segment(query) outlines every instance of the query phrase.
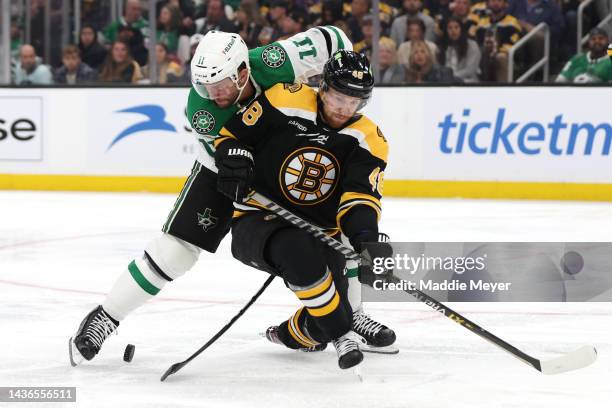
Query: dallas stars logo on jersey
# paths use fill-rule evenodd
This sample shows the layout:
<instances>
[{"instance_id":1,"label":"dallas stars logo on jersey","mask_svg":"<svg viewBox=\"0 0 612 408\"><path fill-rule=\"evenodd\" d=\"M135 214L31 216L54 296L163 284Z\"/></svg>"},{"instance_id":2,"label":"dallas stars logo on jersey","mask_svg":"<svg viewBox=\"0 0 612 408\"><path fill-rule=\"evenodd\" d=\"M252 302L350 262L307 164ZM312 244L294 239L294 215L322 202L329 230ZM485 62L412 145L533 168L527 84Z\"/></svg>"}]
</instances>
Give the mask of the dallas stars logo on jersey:
<instances>
[{"instance_id":1,"label":"dallas stars logo on jersey","mask_svg":"<svg viewBox=\"0 0 612 408\"><path fill-rule=\"evenodd\" d=\"M262 53L262 59L264 63L268 66L272 68L277 68L283 65L286 59L286 54L284 50L280 47L275 45L272 45L265 48Z\"/></svg>"},{"instance_id":2,"label":"dallas stars logo on jersey","mask_svg":"<svg viewBox=\"0 0 612 408\"><path fill-rule=\"evenodd\" d=\"M211 113L205 110L200 110L195 112L192 118L192 125L195 130L199 133L206 134L210 133L215 127L215 119Z\"/></svg>"},{"instance_id":3,"label":"dallas stars logo on jersey","mask_svg":"<svg viewBox=\"0 0 612 408\"><path fill-rule=\"evenodd\" d=\"M286 198L294 203L304 205L310 205L318 203L326 199L334 190L337 184L337 176L339 173L339 166L337 158L327 151L316 147L306 147L297 150L290 154L285 160L281 168L279 180L280 186Z\"/></svg>"},{"instance_id":4,"label":"dallas stars logo on jersey","mask_svg":"<svg viewBox=\"0 0 612 408\"><path fill-rule=\"evenodd\" d=\"M206 231L215 227L217 223L218 217L216 217L212 216L212 211L210 208L206 208L204 212L202 213L197 213L198 223L199 226L202 226L203 230Z\"/></svg>"}]
</instances>

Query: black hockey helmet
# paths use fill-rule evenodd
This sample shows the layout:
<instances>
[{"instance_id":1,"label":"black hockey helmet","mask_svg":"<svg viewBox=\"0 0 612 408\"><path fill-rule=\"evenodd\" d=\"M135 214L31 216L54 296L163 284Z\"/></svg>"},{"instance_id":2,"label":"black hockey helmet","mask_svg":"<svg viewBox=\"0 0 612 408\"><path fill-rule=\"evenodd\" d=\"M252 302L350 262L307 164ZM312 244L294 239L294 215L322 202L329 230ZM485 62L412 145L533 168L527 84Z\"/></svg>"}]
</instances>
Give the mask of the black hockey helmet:
<instances>
[{"instance_id":1,"label":"black hockey helmet","mask_svg":"<svg viewBox=\"0 0 612 408\"><path fill-rule=\"evenodd\" d=\"M364 55L347 50L339 50L325 63L321 88L324 91L331 88L341 93L349 96L361 98L363 101L358 110L364 107L367 103L371 95L374 84L374 79L368 59Z\"/></svg>"}]
</instances>

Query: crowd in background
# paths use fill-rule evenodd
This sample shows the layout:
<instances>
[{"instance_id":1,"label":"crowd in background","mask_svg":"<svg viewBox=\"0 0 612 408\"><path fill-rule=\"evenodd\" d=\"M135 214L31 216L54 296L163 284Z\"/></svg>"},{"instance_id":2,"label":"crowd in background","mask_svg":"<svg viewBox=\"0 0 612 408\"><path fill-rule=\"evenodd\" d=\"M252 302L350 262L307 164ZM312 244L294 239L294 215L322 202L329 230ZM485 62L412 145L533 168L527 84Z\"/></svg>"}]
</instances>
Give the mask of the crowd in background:
<instances>
[{"instance_id":1,"label":"crowd in background","mask_svg":"<svg viewBox=\"0 0 612 408\"><path fill-rule=\"evenodd\" d=\"M371 11L371 0L171 0L158 1L156 9L156 50L149 49L149 22L145 18L147 10L139 0L126 0L123 14L115 21L109 21L109 0L84 0L81 12L81 24L78 43L59 49L56 42L52 43L50 61L43 61L41 57L47 39L41 27L43 0L31 0L31 44L23 44L23 21L16 15L11 24L12 80L18 85L34 84L149 83L149 53L153 51L157 62L157 84L186 84L190 82L189 64L199 40L211 29L239 33L250 49L284 39L316 25L334 25L345 31L354 44L354 50L372 57L375 17ZM557 82L612 82L612 59L606 55L610 37L605 27L591 29L585 49L576 50L578 0L430 0L381 0L379 8L380 29L378 46L379 80L380 84L505 82L508 77L508 51L520 38L544 21L550 28L550 66ZM524 70L543 57L545 37L538 32L517 55L516 71ZM609 0L597 0L585 17L586 28L593 27L609 13Z\"/></svg>"}]
</instances>

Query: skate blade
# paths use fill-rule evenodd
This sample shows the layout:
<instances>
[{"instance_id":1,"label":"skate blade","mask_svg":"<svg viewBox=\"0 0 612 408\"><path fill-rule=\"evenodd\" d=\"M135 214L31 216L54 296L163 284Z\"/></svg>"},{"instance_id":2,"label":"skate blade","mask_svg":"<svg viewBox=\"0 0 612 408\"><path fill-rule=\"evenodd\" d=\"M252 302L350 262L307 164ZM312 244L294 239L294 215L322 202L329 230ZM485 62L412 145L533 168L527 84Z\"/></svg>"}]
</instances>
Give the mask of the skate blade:
<instances>
[{"instance_id":1,"label":"skate blade","mask_svg":"<svg viewBox=\"0 0 612 408\"><path fill-rule=\"evenodd\" d=\"M83 356L80 353L74 344L72 336L69 340L68 346L69 356L71 366L75 367L80 364L85 360Z\"/></svg>"},{"instance_id":2,"label":"skate blade","mask_svg":"<svg viewBox=\"0 0 612 408\"><path fill-rule=\"evenodd\" d=\"M353 368L353 374L357 377L360 382L363 382L364 380L363 375L361 369L361 364L359 364L354 367Z\"/></svg>"},{"instance_id":3,"label":"skate blade","mask_svg":"<svg viewBox=\"0 0 612 408\"><path fill-rule=\"evenodd\" d=\"M360 350L363 352L378 354L399 354L399 349L392 345L380 347L374 346L370 344L361 336L354 332L354 339L358 342Z\"/></svg>"},{"instance_id":4,"label":"skate blade","mask_svg":"<svg viewBox=\"0 0 612 408\"><path fill-rule=\"evenodd\" d=\"M393 345L381 347L376 347L371 345L365 344L360 344L359 347L362 352L378 354L385 354L390 355L397 354L399 353L399 349Z\"/></svg>"}]
</instances>

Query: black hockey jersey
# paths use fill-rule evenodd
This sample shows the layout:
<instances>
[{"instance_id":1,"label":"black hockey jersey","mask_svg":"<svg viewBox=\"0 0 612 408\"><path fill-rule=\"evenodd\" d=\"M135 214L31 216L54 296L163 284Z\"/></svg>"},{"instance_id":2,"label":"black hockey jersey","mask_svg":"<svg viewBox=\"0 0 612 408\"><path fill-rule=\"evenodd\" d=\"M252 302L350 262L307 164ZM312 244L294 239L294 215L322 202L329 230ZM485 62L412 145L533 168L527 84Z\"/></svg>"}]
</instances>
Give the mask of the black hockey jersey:
<instances>
[{"instance_id":1,"label":"black hockey jersey","mask_svg":"<svg viewBox=\"0 0 612 408\"><path fill-rule=\"evenodd\" d=\"M384 174L388 153L387 142L379 128L365 116L354 117L342 130L332 130L317 121L317 94L315 90L305 85L278 84L269 89L248 106L244 108L220 130L216 146L229 138L237 139L252 150L255 162L254 189L296 214L324 228L332 230L339 228L341 218L354 205L367 205L374 209L380 218ZM235 204L238 209L247 210L258 204L251 199L246 206Z\"/></svg>"}]
</instances>

